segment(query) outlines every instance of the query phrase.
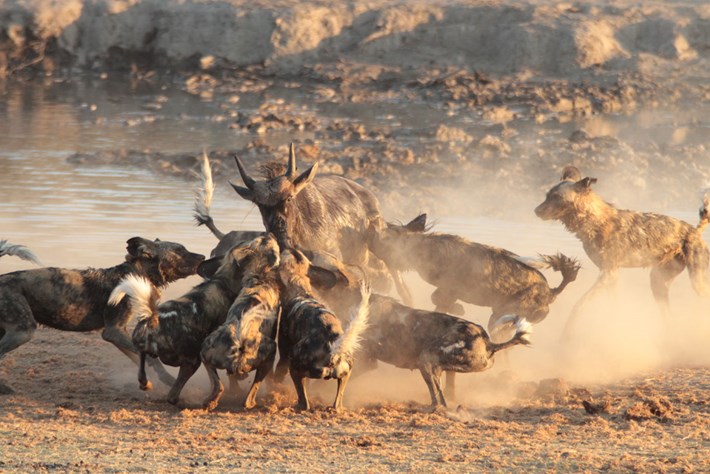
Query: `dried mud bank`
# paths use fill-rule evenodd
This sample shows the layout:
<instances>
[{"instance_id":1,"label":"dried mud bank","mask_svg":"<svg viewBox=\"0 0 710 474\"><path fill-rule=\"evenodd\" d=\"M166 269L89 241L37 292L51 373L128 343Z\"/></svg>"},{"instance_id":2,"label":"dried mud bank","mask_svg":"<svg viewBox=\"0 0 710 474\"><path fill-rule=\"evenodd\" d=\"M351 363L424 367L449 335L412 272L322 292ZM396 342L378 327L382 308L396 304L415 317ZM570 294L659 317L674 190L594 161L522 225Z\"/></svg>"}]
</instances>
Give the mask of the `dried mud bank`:
<instances>
[{"instance_id":1,"label":"dried mud bank","mask_svg":"<svg viewBox=\"0 0 710 474\"><path fill-rule=\"evenodd\" d=\"M415 398L351 404L370 391L367 375L353 381L346 412L337 415L325 409L331 393L315 397L315 411L297 414L291 407L296 398L293 393L259 399L259 409L242 413L237 402L226 400L213 414L198 410L180 410L167 405L163 386L145 396L137 387L134 368L129 361L116 357L115 349L94 334L70 334L40 328L33 343L8 356L0 368L0 377L9 378L19 393L0 398L0 453L0 470L92 472L102 470L169 472L194 472L203 470L338 471L396 471L435 472L537 470L616 472L706 472L710 467L706 453L709 413L707 398L709 373L707 368L677 368L621 380L612 384L576 386L559 379L515 383L500 375L476 374L472 402L446 412L426 413L424 388ZM202 398L207 385L192 383L186 388L196 401ZM477 400L490 391L510 401L491 404Z\"/></svg>"},{"instance_id":2,"label":"dried mud bank","mask_svg":"<svg viewBox=\"0 0 710 474\"><path fill-rule=\"evenodd\" d=\"M651 198L656 209L690 209L696 206L695 192L710 180L707 127L710 104L710 8L703 2L616 2L612 5L589 2L427 2L241 1L185 3L159 1L75 1L51 3L36 1L4 4L0 12L0 68L14 81L49 75L57 81L79 81L77 73L155 84L176 84L187 93L218 103L222 112L206 119L234 131L238 148L213 152L219 173L233 168L223 160L236 151L253 167L260 161L286 156L286 141L297 141L303 162L321 161L324 170L345 175L375 188L388 209L396 209L398 219L423 209L438 213L455 206L482 214L497 214L517 207L521 197L532 204L558 176L562 166L572 163L598 178L610 200L620 199L626 206L647 208ZM128 162L187 177L196 166L197 149L171 155L155 150L120 150L94 155L77 155L70 159L78 164ZM158 93L143 115L125 125L139 127L161 120L162 96ZM407 187L421 192L403 203L399 197ZM247 107L242 96L255 97Z\"/></svg>"}]
</instances>

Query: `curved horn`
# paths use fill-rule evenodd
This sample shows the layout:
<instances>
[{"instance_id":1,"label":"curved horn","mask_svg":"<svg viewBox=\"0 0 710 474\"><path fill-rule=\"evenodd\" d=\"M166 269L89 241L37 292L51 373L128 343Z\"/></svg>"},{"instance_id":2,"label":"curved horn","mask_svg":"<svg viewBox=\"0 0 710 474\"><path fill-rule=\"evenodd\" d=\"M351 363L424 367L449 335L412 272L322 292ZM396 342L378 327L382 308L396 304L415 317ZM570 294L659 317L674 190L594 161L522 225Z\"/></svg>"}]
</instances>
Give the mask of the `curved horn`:
<instances>
[{"instance_id":1,"label":"curved horn","mask_svg":"<svg viewBox=\"0 0 710 474\"><path fill-rule=\"evenodd\" d=\"M296 178L297 174L297 168L295 154L295 148L292 142L289 149L289 155L287 171L285 176L291 181Z\"/></svg>"},{"instance_id":2,"label":"curved horn","mask_svg":"<svg viewBox=\"0 0 710 474\"><path fill-rule=\"evenodd\" d=\"M235 154L234 156L239 172L244 183L249 190L253 190L255 184L255 180L248 175L243 165L238 157Z\"/></svg>"}]
</instances>

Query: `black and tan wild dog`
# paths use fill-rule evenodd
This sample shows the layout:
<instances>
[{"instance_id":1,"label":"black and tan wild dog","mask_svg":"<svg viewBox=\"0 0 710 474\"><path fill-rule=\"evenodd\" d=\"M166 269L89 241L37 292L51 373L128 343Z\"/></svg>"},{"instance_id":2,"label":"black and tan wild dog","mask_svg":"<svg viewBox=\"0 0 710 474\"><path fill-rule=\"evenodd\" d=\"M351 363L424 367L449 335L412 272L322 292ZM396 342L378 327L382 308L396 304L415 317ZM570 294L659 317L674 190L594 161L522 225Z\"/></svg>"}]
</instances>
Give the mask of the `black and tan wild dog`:
<instances>
[{"instance_id":1,"label":"black and tan wild dog","mask_svg":"<svg viewBox=\"0 0 710 474\"><path fill-rule=\"evenodd\" d=\"M176 280L195 274L198 266L204 259L202 255L189 252L180 244L159 240L151 241L137 236L127 241L127 254L123 263L111 268L76 270L57 268L45 268L13 272L0 276L0 358L30 340L39 323L59 330L84 332L103 329L102 337L138 363L138 354L126 330L131 315L127 303L116 306L107 305L108 298L114 287L128 274L136 274L147 279L151 286L162 287ZM151 364L165 383L171 383L173 379L157 360L151 359ZM12 388L0 382L0 393L12 393Z\"/></svg>"},{"instance_id":2,"label":"black and tan wild dog","mask_svg":"<svg viewBox=\"0 0 710 474\"><path fill-rule=\"evenodd\" d=\"M568 320L565 333L569 333L584 304L601 290L612 285L616 281L619 268L632 268L651 267L650 277L652 293L667 320L670 314L669 289L672 281L687 267L693 289L699 294L706 296L710 295L707 277L710 254L701 234L710 219L710 196L706 194L699 211L699 223L695 226L665 215L620 209L606 202L591 189L597 179L588 177L582 178L579 170L573 166L567 166L563 171L562 179L548 191L544 202L535 208L536 215L544 220L558 220L581 240L586 253L600 271L597 281L575 305Z\"/></svg>"},{"instance_id":3,"label":"black and tan wild dog","mask_svg":"<svg viewBox=\"0 0 710 474\"><path fill-rule=\"evenodd\" d=\"M276 371L277 380L282 378L287 369L293 380L298 396L297 409L308 410L310 406L305 385L305 378L337 380L337 392L333 407L337 411L341 410L344 390L352 371L354 356L359 346L360 337L367 324L367 311L370 289L364 285L360 286L359 300L344 332L337 316L316 298L312 288L309 273L310 263L303 253L297 250L286 249L281 254L281 262L279 268L279 277L283 286L281 297L282 301L282 313L278 342L280 359Z\"/></svg>"},{"instance_id":4,"label":"black and tan wild dog","mask_svg":"<svg viewBox=\"0 0 710 474\"><path fill-rule=\"evenodd\" d=\"M157 357L165 364L180 367L178 376L168 395L168 402L176 405L183 387L201 365L200 352L204 339L225 321L228 310L241 290L242 272L250 259L266 259L273 262L278 260L278 247L272 235L264 235L242 246L237 246L224 256L203 262L198 270L201 275L205 266L219 265L211 278L201 283L181 297L158 305L158 295L144 278L129 275L115 288L109 300L110 304L119 304L126 295L130 297L132 314L139 319L132 336L133 343L140 353L140 360L138 377L141 388L145 390L152 388L145 374L145 355ZM211 391L203 404L204 408L210 410L215 408L223 390L216 369L207 367L211 385Z\"/></svg>"}]
</instances>

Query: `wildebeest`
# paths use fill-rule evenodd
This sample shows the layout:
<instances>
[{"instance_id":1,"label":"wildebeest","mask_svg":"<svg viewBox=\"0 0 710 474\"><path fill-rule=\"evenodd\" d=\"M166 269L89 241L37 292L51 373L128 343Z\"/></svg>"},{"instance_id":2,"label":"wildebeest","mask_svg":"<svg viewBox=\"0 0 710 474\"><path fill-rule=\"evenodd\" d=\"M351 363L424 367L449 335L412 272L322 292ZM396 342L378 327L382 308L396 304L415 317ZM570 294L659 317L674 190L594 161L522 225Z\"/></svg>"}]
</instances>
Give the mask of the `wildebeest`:
<instances>
[{"instance_id":1,"label":"wildebeest","mask_svg":"<svg viewBox=\"0 0 710 474\"><path fill-rule=\"evenodd\" d=\"M246 265L246 259L263 258L274 250L279 251L272 236L268 235L258 238L244 246L237 246L221 259L222 263L210 279L203 282L181 297L158 305L158 294L145 279L131 276L123 280L111 294L110 304L118 304L127 294L131 301L131 311L139 320L134 330L132 339L135 346L140 351L139 382L142 389L147 390L151 386L146 376L144 363L146 354L158 358L165 364L180 367L178 376L168 395L168 402L176 405L183 387L201 365L200 352L204 339L225 321L229 309L241 289L242 270ZM208 367L207 371L211 384L211 391L202 406L209 410L215 407L223 388L216 370ZM200 265L210 265L209 260Z\"/></svg>"},{"instance_id":2,"label":"wildebeest","mask_svg":"<svg viewBox=\"0 0 710 474\"><path fill-rule=\"evenodd\" d=\"M0 276L0 358L30 340L39 323L60 330L82 332L103 329L102 336L137 363L137 352L126 330L131 315L127 303L115 307L107 305L109 295L115 286L128 274L136 274L147 279L152 286L163 287L174 281L195 274L198 266L204 259L203 255L190 252L180 244L158 240L152 241L139 237L133 237L127 241L127 254L124 262L112 268L76 270L57 268L43 268L13 272ZM165 383L172 383L173 379L157 360L151 359L151 364ZM0 382L0 393L12 393L12 389Z\"/></svg>"},{"instance_id":3,"label":"wildebeest","mask_svg":"<svg viewBox=\"0 0 710 474\"><path fill-rule=\"evenodd\" d=\"M257 392L261 383L272 370L277 348L276 344L279 312L280 285L276 273L276 268L279 263L278 251L268 253L267 258L251 259L243 264L242 288L237 298L229 309L225 323L209 335L202 344L201 358L206 367L224 370L239 377L246 377L249 372L256 370L255 378L244 402L244 407L248 409L254 407ZM271 239L276 248L275 240Z\"/></svg>"},{"instance_id":4,"label":"wildebeest","mask_svg":"<svg viewBox=\"0 0 710 474\"><path fill-rule=\"evenodd\" d=\"M372 294L369 301L368 326L363 333L361 347L357 360L358 367L373 367L380 361L407 369L419 369L429 389L433 408L447 405L441 386L441 372L481 372L493 366L495 353L518 344L529 344L530 323L511 315L506 317L504 323L512 322L515 326L515 332L509 340L499 344L492 342L484 329L475 323L447 314L410 308L389 297ZM311 273L321 273L316 281L322 284L320 291L324 298L336 307L352 304L358 297L360 282L364 276L360 269L351 265L344 265L332 256L321 252L313 252ZM322 272L332 272L330 280L322 276Z\"/></svg>"},{"instance_id":5,"label":"wildebeest","mask_svg":"<svg viewBox=\"0 0 710 474\"><path fill-rule=\"evenodd\" d=\"M369 225L380 228L384 223L378 201L374 194L355 182L344 177L332 175L316 175L318 162L298 175L294 148L291 144L287 169L275 163L262 166L261 171L266 179L257 181L250 176L239 159L235 157L239 171L245 187L230 183L240 196L255 203L259 208L265 228L276 236L281 249L296 248L300 250L323 250L334 254L346 262L362 266L367 272L372 285L380 291L386 291L389 286L389 276L382 262L372 256L368 250L366 238ZM412 299L397 272L390 269L399 293L407 301Z\"/></svg>"},{"instance_id":6,"label":"wildebeest","mask_svg":"<svg viewBox=\"0 0 710 474\"><path fill-rule=\"evenodd\" d=\"M308 410L310 406L305 387L305 378L326 379L337 379L337 392L333 407L336 411L341 410L344 390L352 371L355 353L359 347L359 339L367 324L368 302L370 294L369 288L364 284L359 287L360 302L356 306L344 332L339 320L332 311L316 299L308 273L310 262L299 250L287 249L282 251L279 269L279 277L283 286L282 291L282 317L279 332L279 354L280 358L277 370L279 379L287 366L298 395L297 409Z\"/></svg>"},{"instance_id":7,"label":"wildebeest","mask_svg":"<svg viewBox=\"0 0 710 474\"><path fill-rule=\"evenodd\" d=\"M42 264L38 258L34 254L30 249L22 245L14 244L11 243L6 240L0 240L0 257L7 255L19 257L21 259L33 262L39 266L42 266Z\"/></svg>"},{"instance_id":8,"label":"wildebeest","mask_svg":"<svg viewBox=\"0 0 710 474\"><path fill-rule=\"evenodd\" d=\"M701 234L709 219L710 197L706 194L699 212L700 221L695 227L681 220L659 214L619 209L605 201L590 188L598 180L589 177L581 178L581 174L575 166L569 166L564 169L561 181L549 190L543 203L536 207L535 214L543 220L558 220L581 240L585 251L591 260L599 269L600 273L595 283L574 306L565 330L568 335L583 305L603 288L608 287L616 281L619 268L651 267L651 287L653 295L666 319L670 314L668 293L671 282L687 267L693 288L700 295L710 296L710 287L707 281L707 272L710 254Z\"/></svg>"},{"instance_id":9,"label":"wildebeest","mask_svg":"<svg viewBox=\"0 0 710 474\"><path fill-rule=\"evenodd\" d=\"M210 257L213 257L225 255L231 248L240 243L250 241L258 237L264 233L263 231L231 231L226 234L220 231L216 226L210 213L211 204L215 187L212 177L212 172L207 154L203 154L201 166L201 178L202 186L196 191L193 217L196 221L198 226L205 225L219 241L218 245L211 251Z\"/></svg>"}]
</instances>

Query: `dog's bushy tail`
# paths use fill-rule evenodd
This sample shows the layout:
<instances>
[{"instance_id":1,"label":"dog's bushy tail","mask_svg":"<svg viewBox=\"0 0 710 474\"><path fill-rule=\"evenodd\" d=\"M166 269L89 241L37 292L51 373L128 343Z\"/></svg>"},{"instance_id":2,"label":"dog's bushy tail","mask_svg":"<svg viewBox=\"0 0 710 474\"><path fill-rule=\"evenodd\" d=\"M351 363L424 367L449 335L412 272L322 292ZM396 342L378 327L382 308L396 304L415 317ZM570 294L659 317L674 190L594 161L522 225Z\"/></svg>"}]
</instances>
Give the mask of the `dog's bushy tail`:
<instances>
[{"instance_id":1,"label":"dog's bushy tail","mask_svg":"<svg viewBox=\"0 0 710 474\"><path fill-rule=\"evenodd\" d=\"M123 279L110 295L108 303L113 306L118 305L127 295L130 299L131 303L131 318L135 317L140 321L150 319L157 324L158 314L159 290L145 278L134 274L130 274Z\"/></svg>"},{"instance_id":2,"label":"dog's bushy tail","mask_svg":"<svg viewBox=\"0 0 710 474\"><path fill-rule=\"evenodd\" d=\"M6 240L0 240L0 257L6 255L15 256L20 258L24 260L30 261L40 266L44 266L41 262L30 249L22 245L12 244Z\"/></svg>"},{"instance_id":3,"label":"dog's bushy tail","mask_svg":"<svg viewBox=\"0 0 710 474\"><path fill-rule=\"evenodd\" d=\"M578 260L566 256L560 253L553 255L540 255L541 260L547 265L547 267L559 272L562 274L562 280L559 286L551 289L552 293L555 297L561 293L569 283L575 281L578 273L581 268L581 265Z\"/></svg>"},{"instance_id":4,"label":"dog's bushy tail","mask_svg":"<svg viewBox=\"0 0 710 474\"><path fill-rule=\"evenodd\" d=\"M201 187L195 191L194 217L198 226L203 225L209 228L212 233L220 240L225 236L215 225L210 213L210 209L215 188L212 176L212 171L207 154L203 152L201 167Z\"/></svg>"},{"instance_id":5,"label":"dog's bushy tail","mask_svg":"<svg viewBox=\"0 0 710 474\"><path fill-rule=\"evenodd\" d=\"M363 282L360 287L361 301L350 320L342 335L337 338L333 343L331 351L335 365L333 372L335 378L340 378L341 373L348 369L340 365L347 359L351 360L360 347L360 343L362 335L368 325L369 301L371 293L371 289L368 284Z\"/></svg>"},{"instance_id":6,"label":"dog's bushy tail","mask_svg":"<svg viewBox=\"0 0 710 474\"><path fill-rule=\"evenodd\" d=\"M699 222L697 228L699 232L703 232L704 229L710 221L710 188L708 188L703 191L703 201L701 206L699 210Z\"/></svg>"},{"instance_id":7,"label":"dog's bushy tail","mask_svg":"<svg viewBox=\"0 0 710 474\"><path fill-rule=\"evenodd\" d=\"M497 343L489 342L488 348L491 355L501 350L517 345L527 345L531 344L530 337L532 333L532 324L525 319L515 315L504 315L496 323L496 327L509 326L509 325L515 328L515 332L511 339L502 343Z\"/></svg>"}]
</instances>

